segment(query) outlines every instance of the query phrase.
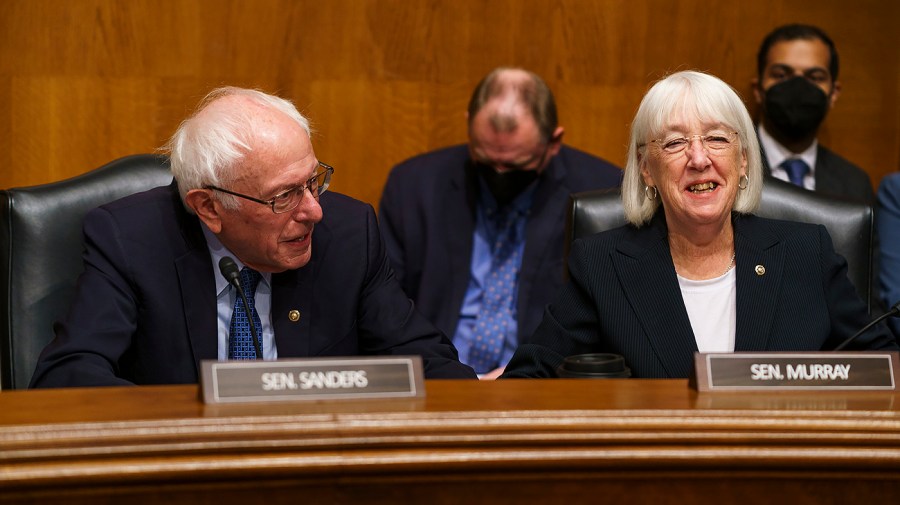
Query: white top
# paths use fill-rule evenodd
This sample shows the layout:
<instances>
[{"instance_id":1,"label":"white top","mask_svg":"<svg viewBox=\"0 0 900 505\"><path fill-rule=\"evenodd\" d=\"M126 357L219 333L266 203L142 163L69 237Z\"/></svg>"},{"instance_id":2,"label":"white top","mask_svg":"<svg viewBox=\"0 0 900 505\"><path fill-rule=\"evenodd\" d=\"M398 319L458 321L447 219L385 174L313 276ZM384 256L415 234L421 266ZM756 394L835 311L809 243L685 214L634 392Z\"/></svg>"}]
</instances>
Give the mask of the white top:
<instances>
[{"instance_id":1,"label":"white top","mask_svg":"<svg viewBox=\"0 0 900 505\"><path fill-rule=\"evenodd\" d=\"M818 144L816 139L806 150L800 153L794 153L789 150L777 142L765 128L761 123L758 127L758 136L769 166L771 174L774 177L787 182L791 182L785 169L780 166L784 161L790 158L796 158L801 159L809 166L809 170L804 178L804 188L811 190L815 190L815 169L817 158L817 148Z\"/></svg>"},{"instance_id":2,"label":"white top","mask_svg":"<svg viewBox=\"0 0 900 505\"><path fill-rule=\"evenodd\" d=\"M731 268L728 272L717 278L705 280L692 280L677 276L683 298L699 352L733 352L735 348L736 316L736 279L735 268Z\"/></svg>"}]
</instances>

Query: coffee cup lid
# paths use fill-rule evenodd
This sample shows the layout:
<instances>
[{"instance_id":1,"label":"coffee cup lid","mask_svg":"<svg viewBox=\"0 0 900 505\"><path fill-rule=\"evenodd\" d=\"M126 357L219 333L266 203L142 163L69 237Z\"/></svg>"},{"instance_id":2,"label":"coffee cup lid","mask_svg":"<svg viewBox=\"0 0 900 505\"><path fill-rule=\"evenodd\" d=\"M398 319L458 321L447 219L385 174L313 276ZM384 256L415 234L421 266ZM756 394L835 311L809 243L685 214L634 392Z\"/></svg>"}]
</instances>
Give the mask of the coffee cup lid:
<instances>
[{"instance_id":1,"label":"coffee cup lid","mask_svg":"<svg viewBox=\"0 0 900 505\"><path fill-rule=\"evenodd\" d=\"M609 353L592 353L570 356L565 358L558 370L560 375L572 377L588 377L607 376L630 377L630 370L625 364L624 358L620 355Z\"/></svg>"}]
</instances>

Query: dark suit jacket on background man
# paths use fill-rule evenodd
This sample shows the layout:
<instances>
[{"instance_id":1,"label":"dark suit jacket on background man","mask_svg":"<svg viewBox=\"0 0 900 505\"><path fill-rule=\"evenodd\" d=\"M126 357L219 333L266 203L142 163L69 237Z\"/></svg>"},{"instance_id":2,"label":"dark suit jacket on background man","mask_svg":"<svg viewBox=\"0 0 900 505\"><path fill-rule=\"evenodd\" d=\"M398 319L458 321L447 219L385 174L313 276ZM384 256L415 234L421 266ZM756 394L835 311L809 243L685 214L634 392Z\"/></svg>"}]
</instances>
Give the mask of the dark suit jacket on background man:
<instances>
[{"instance_id":1,"label":"dark suit jacket on background man","mask_svg":"<svg viewBox=\"0 0 900 505\"><path fill-rule=\"evenodd\" d=\"M814 174L816 191L826 195L835 196L861 201L871 205L875 204L875 197L869 175L863 170L849 161L819 144L817 148L816 166L814 168ZM765 154L762 159L766 173L770 175L770 167Z\"/></svg>"},{"instance_id":2,"label":"dark suit jacket on background man","mask_svg":"<svg viewBox=\"0 0 900 505\"><path fill-rule=\"evenodd\" d=\"M389 256L403 288L423 314L448 336L454 334L469 281L478 184L471 167L467 145L460 145L424 154L403 162L392 170L384 190L379 216ZM565 223L570 193L594 189L616 187L621 184L621 170L605 161L564 145L539 178L526 228L526 242L519 279L517 302L517 332L519 343L526 342L540 321L544 307L562 284L564 276L563 257Z\"/></svg>"},{"instance_id":3,"label":"dark suit jacket on background man","mask_svg":"<svg viewBox=\"0 0 900 505\"><path fill-rule=\"evenodd\" d=\"M789 24L774 28L761 42L757 55L757 76L752 80L754 96L760 112L760 125L759 134L766 173L785 180L790 180L788 169L780 166L786 159L802 159L807 169L812 168L812 179L807 172L794 184L828 195L852 199L874 205L874 192L867 172L821 145L817 139L820 127L841 94L842 85L838 79L840 66L837 49L832 39L821 29L815 26L802 24ZM814 152L815 164L810 168L810 160ZM801 177L799 172L793 177Z\"/></svg>"}]
</instances>

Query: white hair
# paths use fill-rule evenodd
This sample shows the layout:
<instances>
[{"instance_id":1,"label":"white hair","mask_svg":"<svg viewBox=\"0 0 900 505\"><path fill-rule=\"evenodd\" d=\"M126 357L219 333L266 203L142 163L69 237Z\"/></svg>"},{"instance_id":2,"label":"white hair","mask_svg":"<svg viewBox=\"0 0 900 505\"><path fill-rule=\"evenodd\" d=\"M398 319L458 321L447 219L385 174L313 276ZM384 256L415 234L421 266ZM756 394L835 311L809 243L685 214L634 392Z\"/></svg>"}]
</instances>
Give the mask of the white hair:
<instances>
[{"instance_id":1,"label":"white hair","mask_svg":"<svg viewBox=\"0 0 900 505\"><path fill-rule=\"evenodd\" d=\"M212 91L202 100L194 113L183 121L163 149L169 153L171 168L183 202L188 191L210 185L223 187L231 184L238 176L234 169L252 149L251 144L256 123L246 107L219 108L208 110L209 105L224 97L235 96L243 97L260 106L283 113L293 120L310 136L309 120L302 115L290 101L257 90L234 87L221 87ZM235 208L237 204L236 197L222 193L218 198L226 208Z\"/></svg>"},{"instance_id":2,"label":"white hair","mask_svg":"<svg viewBox=\"0 0 900 505\"><path fill-rule=\"evenodd\" d=\"M740 144L747 161L748 186L743 190L739 190L732 210L741 213L751 213L757 209L761 196L763 171L759 145L753 122L738 94L726 83L714 76L696 71L681 71L673 74L655 83L643 98L632 124L622 188L622 198L625 217L628 222L636 226L641 226L651 220L660 203L659 199L647 199L644 193L644 183L641 172L642 163L646 163L647 143L661 136L674 117L694 117L705 123L721 123L737 132Z\"/></svg>"}]
</instances>

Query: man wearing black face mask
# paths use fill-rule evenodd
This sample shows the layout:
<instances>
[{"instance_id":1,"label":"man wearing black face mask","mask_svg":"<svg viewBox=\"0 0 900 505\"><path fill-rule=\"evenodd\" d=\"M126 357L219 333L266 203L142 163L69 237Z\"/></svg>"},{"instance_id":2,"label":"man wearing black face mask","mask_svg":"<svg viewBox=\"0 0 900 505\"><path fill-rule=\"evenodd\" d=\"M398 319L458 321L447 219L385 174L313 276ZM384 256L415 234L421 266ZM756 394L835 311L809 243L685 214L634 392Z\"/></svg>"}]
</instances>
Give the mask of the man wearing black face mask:
<instances>
[{"instance_id":1,"label":"man wearing black face mask","mask_svg":"<svg viewBox=\"0 0 900 505\"><path fill-rule=\"evenodd\" d=\"M519 343L526 341L540 321L543 309L563 280L563 248L565 217L569 193L620 185L622 171L601 159L562 145L563 128L558 125L553 95L539 76L521 69L497 68L477 85L468 106L469 145L454 146L418 156L394 167L384 188L379 215L387 249L400 283L421 312L453 339L462 360L487 379L499 374Z\"/></svg>"},{"instance_id":2,"label":"man wearing black face mask","mask_svg":"<svg viewBox=\"0 0 900 505\"><path fill-rule=\"evenodd\" d=\"M761 121L758 130L764 163L772 176L818 192L874 203L874 196L868 173L819 144L816 138L820 126L839 96L841 88L838 80L838 57L833 41L820 29L813 26L793 24L777 28L764 39L758 54L758 76L753 83L755 97L761 113Z\"/></svg>"}]
</instances>

